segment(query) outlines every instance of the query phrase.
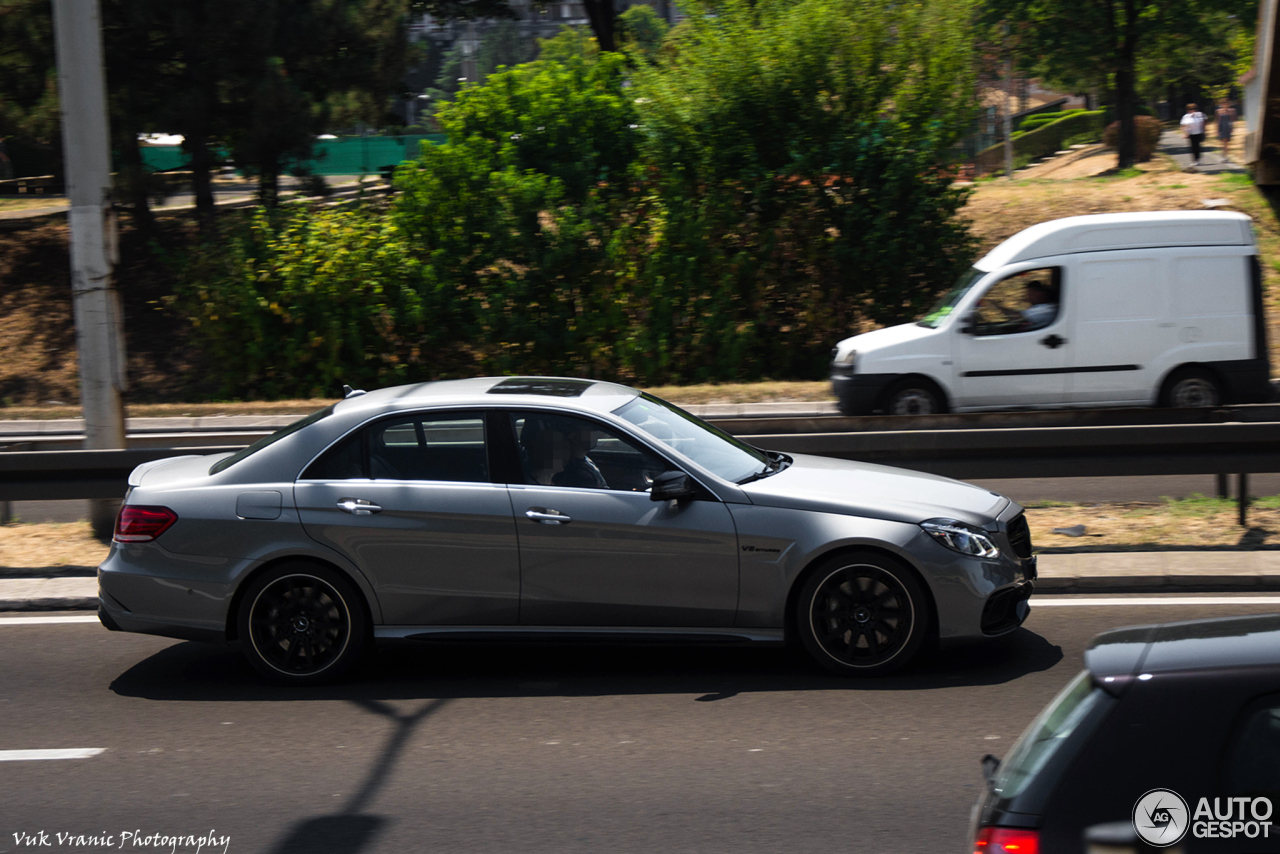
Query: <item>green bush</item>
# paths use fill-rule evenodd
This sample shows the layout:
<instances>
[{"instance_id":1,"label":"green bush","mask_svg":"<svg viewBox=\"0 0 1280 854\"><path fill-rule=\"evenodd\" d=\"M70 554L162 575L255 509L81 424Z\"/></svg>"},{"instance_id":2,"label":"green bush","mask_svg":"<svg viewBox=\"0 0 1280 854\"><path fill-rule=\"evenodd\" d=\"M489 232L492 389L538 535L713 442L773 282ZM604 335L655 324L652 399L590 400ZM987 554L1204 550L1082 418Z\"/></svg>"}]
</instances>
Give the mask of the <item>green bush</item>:
<instances>
[{"instance_id":1,"label":"green bush","mask_svg":"<svg viewBox=\"0 0 1280 854\"><path fill-rule=\"evenodd\" d=\"M392 385L435 368L436 345L449 325L450 295L433 292L428 274L408 252L391 221L362 211L312 211L302 206L287 206L270 214L262 210L222 218L218 232L188 258L180 274L175 306L190 318L203 355L221 379L221 394L227 397L329 397L343 385Z\"/></svg>"},{"instance_id":2,"label":"green bush","mask_svg":"<svg viewBox=\"0 0 1280 854\"><path fill-rule=\"evenodd\" d=\"M1081 111L1013 139L1015 157L1025 156L1034 159L1050 155L1063 148L1067 139L1087 133L1092 134L1101 132L1102 111ZM1002 142L978 153L976 160L978 175L998 171L1004 166L1004 147Z\"/></svg>"},{"instance_id":3,"label":"green bush","mask_svg":"<svg viewBox=\"0 0 1280 854\"><path fill-rule=\"evenodd\" d=\"M1149 161L1158 147L1159 141L1163 131L1163 124L1157 119L1151 116L1139 115L1134 118L1137 147L1137 159L1140 163ZM1108 125L1104 131L1102 141L1109 148L1116 149L1119 138L1119 122L1115 121Z\"/></svg>"},{"instance_id":4,"label":"green bush","mask_svg":"<svg viewBox=\"0 0 1280 854\"><path fill-rule=\"evenodd\" d=\"M397 195L386 212L373 207L338 213L295 207L235 219L186 265L180 299L230 397L331 393L338 383L373 385L481 373L571 374L649 383L821 376L833 342L865 322L889 323L915 316L972 261L976 244L957 212L967 195L940 164L973 117L971 0L940 0L908 5L843 0L726 0L712 15L693 14L647 63L558 37L549 58L495 73L442 106L437 117L449 143L423 146L419 158L396 169Z\"/></svg>"}]
</instances>

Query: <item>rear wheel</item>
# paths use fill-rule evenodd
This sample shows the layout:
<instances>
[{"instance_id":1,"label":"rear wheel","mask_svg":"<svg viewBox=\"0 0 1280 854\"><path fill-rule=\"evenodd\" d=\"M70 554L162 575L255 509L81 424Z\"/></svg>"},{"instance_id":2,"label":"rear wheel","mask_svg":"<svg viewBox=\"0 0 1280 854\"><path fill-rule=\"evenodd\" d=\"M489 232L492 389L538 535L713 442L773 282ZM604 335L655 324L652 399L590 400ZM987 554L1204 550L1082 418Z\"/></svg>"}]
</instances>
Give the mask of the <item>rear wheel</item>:
<instances>
[{"instance_id":1,"label":"rear wheel","mask_svg":"<svg viewBox=\"0 0 1280 854\"><path fill-rule=\"evenodd\" d=\"M303 685L324 683L340 677L359 659L367 643L369 628L359 592L348 580L335 570L317 564L291 563L273 568L252 581L241 603L238 616L238 630L244 652L256 669L277 683Z\"/></svg>"},{"instance_id":2,"label":"rear wheel","mask_svg":"<svg viewBox=\"0 0 1280 854\"><path fill-rule=\"evenodd\" d=\"M1186 408L1215 407L1222 403L1223 395L1216 377L1208 370L1197 368L1188 368L1177 371L1166 383L1162 397L1162 404L1167 407Z\"/></svg>"},{"instance_id":3,"label":"rear wheel","mask_svg":"<svg viewBox=\"0 0 1280 854\"><path fill-rule=\"evenodd\" d=\"M935 383L923 377L901 379L889 388L885 394L885 412L891 415L928 415L946 412L945 396Z\"/></svg>"},{"instance_id":4,"label":"rear wheel","mask_svg":"<svg viewBox=\"0 0 1280 854\"><path fill-rule=\"evenodd\" d=\"M796 602L796 623L801 639L809 653L823 666L836 673L849 676L873 676L887 674L907 664L923 647L930 620L930 603L919 581L906 569L890 559L871 553L855 553L828 559L807 580Z\"/></svg>"}]
</instances>

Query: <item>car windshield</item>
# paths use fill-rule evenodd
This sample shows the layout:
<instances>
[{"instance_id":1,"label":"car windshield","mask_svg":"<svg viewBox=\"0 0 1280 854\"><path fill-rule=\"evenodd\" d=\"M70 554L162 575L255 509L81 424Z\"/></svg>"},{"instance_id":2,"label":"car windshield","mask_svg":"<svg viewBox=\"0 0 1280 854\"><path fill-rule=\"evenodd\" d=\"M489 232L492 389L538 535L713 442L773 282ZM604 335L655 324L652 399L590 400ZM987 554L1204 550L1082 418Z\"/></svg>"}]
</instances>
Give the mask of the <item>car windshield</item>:
<instances>
[{"instance_id":1,"label":"car windshield","mask_svg":"<svg viewBox=\"0 0 1280 854\"><path fill-rule=\"evenodd\" d=\"M1106 695L1100 688L1094 688L1090 672L1086 670L1080 673L1036 718L1013 746L998 770L993 789L1003 798L1014 798L1021 793L1098 704L1102 703Z\"/></svg>"},{"instance_id":2,"label":"car windshield","mask_svg":"<svg viewBox=\"0 0 1280 854\"><path fill-rule=\"evenodd\" d=\"M209 470L210 475L217 474L262 449L318 421L332 413L336 404L334 404L311 414L293 423L270 435L258 440L245 448L216 462Z\"/></svg>"},{"instance_id":3,"label":"car windshield","mask_svg":"<svg viewBox=\"0 0 1280 854\"><path fill-rule=\"evenodd\" d=\"M740 482L767 471L774 463L766 453L750 446L727 433L671 404L643 392L613 413L643 430L655 439L684 455L712 473L726 480Z\"/></svg>"},{"instance_id":4,"label":"car windshield","mask_svg":"<svg viewBox=\"0 0 1280 854\"><path fill-rule=\"evenodd\" d=\"M937 328L952 312L967 293L987 272L974 268L970 268L960 277L956 283L946 294L942 296L932 309L918 321L918 325L928 328Z\"/></svg>"}]
</instances>

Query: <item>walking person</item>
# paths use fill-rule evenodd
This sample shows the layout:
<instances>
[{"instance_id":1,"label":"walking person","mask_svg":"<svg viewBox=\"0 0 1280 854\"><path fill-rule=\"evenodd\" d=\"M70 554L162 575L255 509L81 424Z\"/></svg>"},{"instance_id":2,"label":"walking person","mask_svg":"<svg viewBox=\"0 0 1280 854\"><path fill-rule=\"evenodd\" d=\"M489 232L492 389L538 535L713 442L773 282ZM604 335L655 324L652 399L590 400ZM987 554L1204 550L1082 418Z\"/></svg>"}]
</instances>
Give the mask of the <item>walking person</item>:
<instances>
[{"instance_id":1,"label":"walking person","mask_svg":"<svg viewBox=\"0 0 1280 854\"><path fill-rule=\"evenodd\" d=\"M1199 166L1201 157L1201 149L1205 134L1205 128L1208 118L1200 111L1195 103L1188 103L1186 113L1182 118L1180 124L1182 133L1189 140L1193 161L1193 166Z\"/></svg>"},{"instance_id":2,"label":"walking person","mask_svg":"<svg viewBox=\"0 0 1280 854\"><path fill-rule=\"evenodd\" d=\"M1233 103L1229 100L1224 100L1217 108L1215 117L1217 136L1221 143L1222 157L1228 159L1228 151L1233 133L1234 125L1238 115Z\"/></svg>"}]
</instances>

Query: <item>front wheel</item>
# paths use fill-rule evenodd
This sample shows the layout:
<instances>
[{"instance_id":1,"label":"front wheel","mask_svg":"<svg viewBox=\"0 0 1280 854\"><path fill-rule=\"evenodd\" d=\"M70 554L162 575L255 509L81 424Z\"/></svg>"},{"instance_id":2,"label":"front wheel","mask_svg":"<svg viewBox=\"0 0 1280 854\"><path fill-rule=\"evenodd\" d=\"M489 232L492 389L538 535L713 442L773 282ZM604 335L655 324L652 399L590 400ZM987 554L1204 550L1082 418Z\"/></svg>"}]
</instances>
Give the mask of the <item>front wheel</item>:
<instances>
[{"instance_id":1,"label":"front wheel","mask_svg":"<svg viewBox=\"0 0 1280 854\"><path fill-rule=\"evenodd\" d=\"M946 412L945 397L936 384L924 378L902 380L892 386L885 395L885 412L891 415L932 415Z\"/></svg>"},{"instance_id":2,"label":"front wheel","mask_svg":"<svg viewBox=\"0 0 1280 854\"><path fill-rule=\"evenodd\" d=\"M808 652L823 666L838 674L850 676L878 676L897 670L909 662L922 648L930 621L930 603L920 583L912 573L894 561L876 554L865 553L840 556L827 560L810 576L802 589L796 605L796 623L802 641Z\"/></svg>"},{"instance_id":3,"label":"front wheel","mask_svg":"<svg viewBox=\"0 0 1280 854\"><path fill-rule=\"evenodd\" d=\"M342 675L359 659L366 645L369 629L360 594L344 576L328 567L303 563L292 563L275 567L252 581L242 600L238 616L238 629L243 651L255 668L273 681L283 684L306 685L331 681Z\"/></svg>"}]
</instances>

